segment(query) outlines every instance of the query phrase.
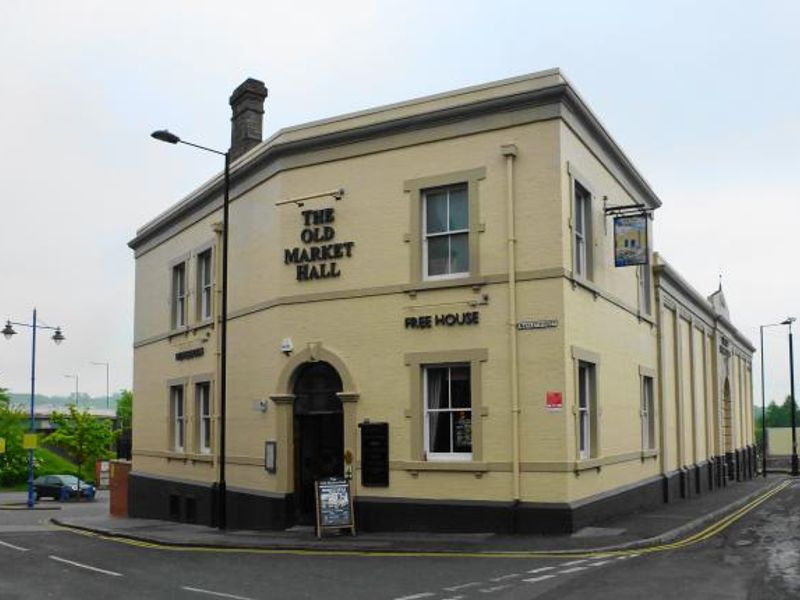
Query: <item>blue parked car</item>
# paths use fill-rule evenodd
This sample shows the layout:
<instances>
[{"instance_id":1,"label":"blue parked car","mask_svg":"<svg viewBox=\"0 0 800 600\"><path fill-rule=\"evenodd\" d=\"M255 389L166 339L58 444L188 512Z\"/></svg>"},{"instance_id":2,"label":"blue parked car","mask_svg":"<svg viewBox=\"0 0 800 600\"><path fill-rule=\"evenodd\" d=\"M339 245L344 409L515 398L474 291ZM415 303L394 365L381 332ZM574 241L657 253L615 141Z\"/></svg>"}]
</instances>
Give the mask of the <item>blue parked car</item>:
<instances>
[{"instance_id":1,"label":"blue parked car","mask_svg":"<svg viewBox=\"0 0 800 600\"><path fill-rule=\"evenodd\" d=\"M51 497L55 500L60 500L77 499L80 492L80 498L85 498L89 500L93 500L95 496L96 490L94 486L83 481L72 475L47 475L38 477L33 481L34 485L35 499L38 500L43 497Z\"/></svg>"}]
</instances>

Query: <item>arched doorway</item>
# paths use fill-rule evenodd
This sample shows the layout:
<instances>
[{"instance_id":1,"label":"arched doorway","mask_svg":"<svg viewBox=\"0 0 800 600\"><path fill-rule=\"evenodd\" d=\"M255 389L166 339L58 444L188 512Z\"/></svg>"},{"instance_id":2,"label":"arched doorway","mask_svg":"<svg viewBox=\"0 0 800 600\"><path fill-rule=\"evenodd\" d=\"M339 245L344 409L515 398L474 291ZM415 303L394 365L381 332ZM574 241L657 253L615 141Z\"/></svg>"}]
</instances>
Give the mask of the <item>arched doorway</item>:
<instances>
[{"instance_id":1,"label":"arched doorway","mask_svg":"<svg viewBox=\"0 0 800 600\"><path fill-rule=\"evenodd\" d=\"M315 501L314 496L314 481L324 477L343 476L344 433L343 412L342 402L336 394L342 391L342 381L336 370L327 362L313 362L301 365L294 380L294 446L295 450L294 465L295 515L298 523L309 524L314 522Z\"/></svg>"}]
</instances>

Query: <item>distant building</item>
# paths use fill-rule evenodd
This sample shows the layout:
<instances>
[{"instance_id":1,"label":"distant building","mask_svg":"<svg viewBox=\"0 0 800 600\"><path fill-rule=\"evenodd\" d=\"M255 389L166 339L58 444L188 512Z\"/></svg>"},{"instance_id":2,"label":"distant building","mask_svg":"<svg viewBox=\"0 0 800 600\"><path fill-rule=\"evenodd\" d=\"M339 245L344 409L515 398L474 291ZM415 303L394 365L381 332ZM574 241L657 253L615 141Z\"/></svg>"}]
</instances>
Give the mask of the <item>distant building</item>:
<instances>
[{"instance_id":1,"label":"distant building","mask_svg":"<svg viewBox=\"0 0 800 600\"><path fill-rule=\"evenodd\" d=\"M313 520L313 481L324 476L352 476L358 527L377 530L569 532L609 515L698 494L753 475L752 344L731 324L721 291L706 300L651 249L647 265L615 268L613 220L606 209L636 205L651 216L661 202L560 71L550 70L288 128L261 142L264 85L251 79L234 91L229 270L227 445L228 525L235 528L281 528ZM222 179L219 175L141 228L130 244L136 258L133 448L130 505L131 516L213 523L213 484L218 477L220 268ZM647 240L653 241L653 220L647 220Z\"/></svg>"}]
</instances>

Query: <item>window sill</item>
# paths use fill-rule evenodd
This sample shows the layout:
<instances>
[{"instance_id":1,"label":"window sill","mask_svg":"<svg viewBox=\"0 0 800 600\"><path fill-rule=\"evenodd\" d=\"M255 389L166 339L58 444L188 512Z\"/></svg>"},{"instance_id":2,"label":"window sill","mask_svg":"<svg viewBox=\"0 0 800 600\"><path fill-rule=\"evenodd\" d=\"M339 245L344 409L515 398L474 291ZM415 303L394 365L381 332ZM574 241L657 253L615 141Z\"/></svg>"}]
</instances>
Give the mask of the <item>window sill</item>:
<instances>
[{"instance_id":1,"label":"window sill","mask_svg":"<svg viewBox=\"0 0 800 600\"><path fill-rule=\"evenodd\" d=\"M171 450L162 453L161 456L169 461L179 461L185 463L189 462L196 463L206 463L210 464L213 463L213 456L209 454L201 454Z\"/></svg>"},{"instance_id":2,"label":"window sill","mask_svg":"<svg viewBox=\"0 0 800 600\"><path fill-rule=\"evenodd\" d=\"M174 329L172 329L166 334L170 341L179 336L186 336L191 333L195 333L206 328L212 328L213 330L214 324L213 319L204 321Z\"/></svg>"},{"instance_id":3,"label":"window sill","mask_svg":"<svg viewBox=\"0 0 800 600\"><path fill-rule=\"evenodd\" d=\"M406 287L403 291L413 296L418 292L422 291L451 288L460 287L474 287L478 288L487 284L489 280L485 277L479 276L468 276L464 277L432 280L422 280Z\"/></svg>"},{"instance_id":4,"label":"window sill","mask_svg":"<svg viewBox=\"0 0 800 600\"><path fill-rule=\"evenodd\" d=\"M488 464L481 462L472 462L440 460L440 461L430 460L432 461L401 461L393 462L391 466L393 468L409 472L413 477L417 477L420 472L449 472L470 473L479 478L490 470Z\"/></svg>"}]
</instances>

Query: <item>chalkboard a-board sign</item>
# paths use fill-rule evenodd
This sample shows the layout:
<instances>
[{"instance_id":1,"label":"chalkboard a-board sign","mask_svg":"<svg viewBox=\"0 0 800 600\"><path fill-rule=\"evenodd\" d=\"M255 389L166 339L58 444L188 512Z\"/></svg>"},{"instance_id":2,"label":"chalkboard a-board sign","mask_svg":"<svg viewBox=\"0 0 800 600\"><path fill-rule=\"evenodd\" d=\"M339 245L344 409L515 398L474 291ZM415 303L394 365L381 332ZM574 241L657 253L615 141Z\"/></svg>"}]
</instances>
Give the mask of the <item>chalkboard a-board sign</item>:
<instances>
[{"instance_id":1,"label":"chalkboard a-board sign","mask_svg":"<svg viewBox=\"0 0 800 600\"><path fill-rule=\"evenodd\" d=\"M316 492L316 511L317 537L320 538L324 529L340 529L349 528L352 535L355 535L355 524L352 498L348 479L332 477L319 480L315 482Z\"/></svg>"},{"instance_id":2,"label":"chalkboard a-board sign","mask_svg":"<svg viewBox=\"0 0 800 600\"><path fill-rule=\"evenodd\" d=\"M362 485L369 487L387 487L389 483L389 426L386 422L370 423L365 422L360 424L361 431L362 465Z\"/></svg>"}]
</instances>

